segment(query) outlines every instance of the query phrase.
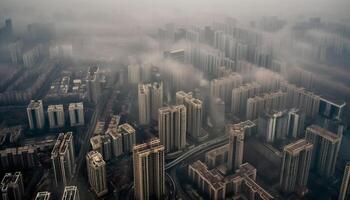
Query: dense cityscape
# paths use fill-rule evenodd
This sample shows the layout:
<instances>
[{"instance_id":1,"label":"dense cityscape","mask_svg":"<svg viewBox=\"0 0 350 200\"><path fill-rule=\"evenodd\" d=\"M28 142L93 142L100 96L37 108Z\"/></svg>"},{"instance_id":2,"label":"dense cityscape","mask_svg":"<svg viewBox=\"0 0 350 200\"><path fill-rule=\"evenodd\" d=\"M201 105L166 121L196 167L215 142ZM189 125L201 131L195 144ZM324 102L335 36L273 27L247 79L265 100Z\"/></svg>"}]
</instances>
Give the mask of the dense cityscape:
<instances>
[{"instance_id":1,"label":"dense cityscape","mask_svg":"<svg viewBox=\"0 0 350 200\"><path fill-rule=\"evenodd\" d=\"M271 14L252 14L248 17L207 7L205 14L181 16L181 7L171 4L173 15L158 11L168 4L158 2L144 7L119 3L116 9L106 7L101 11L92 12L99 3L92 3L86 13L74 12L74 7L59 6L52 14L41 13L40 5L27 3L19 9L10 1L0 5L0 73L0 200L51 200L126 199L149 200L157 199L268 200L350 200L350 109L350 14L340 19L321 14L295 13L295 17Z\"/></svg>"}]
</instances>

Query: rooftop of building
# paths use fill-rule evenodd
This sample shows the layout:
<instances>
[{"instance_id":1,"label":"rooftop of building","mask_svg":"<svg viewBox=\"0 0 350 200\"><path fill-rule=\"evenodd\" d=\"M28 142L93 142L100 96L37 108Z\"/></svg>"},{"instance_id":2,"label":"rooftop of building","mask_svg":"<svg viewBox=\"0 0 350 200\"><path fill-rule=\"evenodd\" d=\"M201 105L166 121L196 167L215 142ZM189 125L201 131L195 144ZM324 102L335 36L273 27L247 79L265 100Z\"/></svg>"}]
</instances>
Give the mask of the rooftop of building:
<instances>
[{"instance_id":1,"label":"rooftop of building","mask_svg":"<svg viewBox=\"0 0 350 200\"><path fill-rule=\"evenodd\" d=\"M331 141L334 142L338 142L340 140L340 136L327 130L327 129L321 127L317 125L312 125L306 128L307 132L309 131L322 137L326 138L326 139Z\"/></svg>"},{"instance_id":2,"label":"rooftop of building","mask_svg":"<svg viewBox=\"0 0 350 200\"><path fill-rule=\"evenodd\" d=\"M149 152L154 151L162 151L164 150L164 146L160 144L160 140L158 138L154 138L149 141L145 143L136 145L133 148L133 152L136 153L140 153L140 154Z\"/></svg>"},{"instance_id":3,"label":"rooftop of building","mask_svg":"<svg viewBox=\"0 0 350 200\"><path fill-rule=\"evenodd\" d=\"M298 140L292 143L287 145L282 149L285 149L283 150L292 154L297 154L306 149L310 149L314 146L312 144L308 142L304 139L299 139L301 140Z\"/></svg>"},{"instance_id":4,"label":"rooftop of building","mask_svg":"<svg viewBox=\"0 0 350 200\"><path fill-rule=\"evenodd\" d=\"M51 193L47 191L43 192L38 192L36 196L35 200L50 200Z\"/></svg>"},{"instance_id":5,"label":"rooftop of building","mask_svg":"<svg viewBox=\"0 0 350 200\"><path fill-rule=\"evenodd\" d=\"M37 108L42 107L43 103L42 104L42 100L31 100L28 106L28 108Z\"/></svg>"},{"instance_id":6,"label":"rooftop of building","mask_svg":"<svg viewBox=\"0 0 350 200\"><path fill-rule=\"evenodd\" d=\"M64 190L64 192L62 196L62 200L74 200L76 195L77 195L78 191L78 188L75 186L66 186Z\"/></svg>"},{"instance_id":7,"label":"rooftop of building","mask_svg":"<svg viewBox=\"0 0 350 200\"><path fill-rule=\"evenodd\" d=\"M122 134L126 133L131 134L131 133L135 133L135 129L129 124L127 123L125 123L118 126L118 131L124 133Z\"/></svg>"},{"instance_id":8,"label":"rooftop of building","mask_svg":"<svg viewBox=\"0 0 350 200\"><path fill-rule=\"evenodd\" d=\"M82 108L83 106L83 102L76 102L74 103L70 103L69 105L69 109Z\"/></svg>"},{"instance_id":9,"label":"rooftop of building","mask_svg":"<svg viewBox=\"0 0 350 200\"><path fill-rule=\"evenodd\" d=\"M103 157L99 152L95 151L91 151L87 153L86 157L90 162L90 164L96 167L99 167L105 165L105 160L104 162Z\"/></svg>"},{"instance_id":10,"label":"rooftop of building","mask_svg":"<svg viewBox=\"0 0 350 200\"><path fill-rule=\"evenodd\" d=\"M62 104L58 104L56 105L49 105L48 107L48 111L63 111L63 105Z\"/></svg>"}]
</instances>

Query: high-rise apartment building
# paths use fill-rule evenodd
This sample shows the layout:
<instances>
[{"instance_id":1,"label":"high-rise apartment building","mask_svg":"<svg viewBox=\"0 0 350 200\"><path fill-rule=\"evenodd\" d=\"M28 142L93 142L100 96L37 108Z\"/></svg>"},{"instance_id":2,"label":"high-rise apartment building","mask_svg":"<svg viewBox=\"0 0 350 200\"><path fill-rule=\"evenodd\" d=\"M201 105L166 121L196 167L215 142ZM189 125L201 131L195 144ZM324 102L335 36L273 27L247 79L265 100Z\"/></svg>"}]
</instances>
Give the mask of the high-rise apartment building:
<instances>
[{"instance_id":1,"label":"high-rise apartment building","mask_svg":"<svg viewBox=\"0 0 350 200\"><path fill-rule=\"evenodd\" d=\"M61 183L65 186L69 183L75 171L75 156L74 147L73 136L72 132L67 132L66 134L62 133L60 133L58 137L51 153L52 168L54 173L55 181L56 186L57 186Z\"/></svg>"},{"instance_id":2,"label":"high-rise apartment building","mask_svg":"<svg viewBox=\"0 0 350 200\"><path fill-rule=\"evenodd\" d=\"M154 139L146 143L134 146L133 150L133 154L134 186L135 190L134 198L138 200L158 199L162 199L165 191L165 169L164 146L160 144L160 139Z\"/></svg>"},{"instance_id":3,"label":"high-rise apartment building","mask_svg":"<svg viewBox=\"0 0 350 200\"><path fill-rule=\"evenodd\" d=\"M40 129L44 128L45 122L45 120L43 106L42 100L31 100L27 108L27 113L29 124L30 129Z\"/></svg>"},{"instance_id":4,"label":"high-rise apartment building","mask_svg":"<svg viewBox=\"0 0 350 200\"><path fill-rule=\"evenodd\" d=\"M299 136L303 136L304 135L305 123L305 114L303 113L298 109L293 108L289 110L287 114L288 115L288 119L287 134L289 137L296 138Z\"/></svg>"},{"instance_id":5,"label":"high-rise apartment building","mask_svg":"<svg viewBox=\"0 0 350 200\"><path fill-rule=\"evenodd\" d=\"M279 91L279 92L266 93L260 96L256 96L252 98L248 98L247 102L246 113L246 119L249 120L253 120L257 118L258 118L260 112L275 110L279 111L285 109L287 105L287 94Z\"/></svg>"},{"instance_id":6,"label":"high-rise apartment building","mask_svg":"<svg viewBox=\"0 0 350 200\"><path fill-rule=\"evenodd\" d=\"M83 102L79 102L77 103L70 103L69 106L68 110L69 110L70 125L73 126L77 126L84 125L84 109Z\"/></svg>"},{"instance_id":7,"label":"high-rise apartment building","mask_svg":"<svg viewBox=\"0 0 350 200\"><path fill-rule=\"evenodd\" d=\"M128 65L128 82L132 84L136 84L140 83L141 79L141 69L140 65L136 64L132 64Z\"/></svg>"},{"instance_id":8,"label":"high-rise apartment building","mask_svg":"<svg viewBox=\"0 0 350 200\"><path fill-rule=\"evenodd\" d=\"M136 143L136 132L134 128L129 124L127 123L125 123L118 126L118 133L122 135L123 152L126 153L130 153L133 151L133 147Z\"/></svg>"},{"instance_id":9,"label":"high-rise apartment building","mask_svg":"<svg viewBox=\"0 0 350 200\"><path fill-rule=\"evenodd\" d=\"M95 66L89 68L88 73L86 78L87 94L88 100L96 104L102 92L102 83L103 81L101 71L100 73L99 67Z\"/></svg>"},{"instance_id":10,"label":"high-rise apartment building","mask_svg":"<svg viewBox=\"0 0 350 200\"><path fill-rule=\"evenodd\" d=\"M304 139L301 139L297 141L285 146L283 149L283 155L281 171L280 180L280 186L283 192L289 193L295 191L299 188L306 187L308 180L309 172L311 164L313 145Z\"/></svg>"},{"instance_id":11,"label":"high-rise apartment building","mask_svg":"<svg viewBox=\"0 0 350 200\"><path fill-rule=\"evenodd\" d=\"M343 176L340 190L338 200L345 200L349 199L350 195L349 194L350 178L350 162L348 162L345 167Z\"/></svg>"},{"instance_id":12,"label":"high-rise apartment building","mask_svg":"<svg viewBox=\"0 0 350 200\"><path fill-rule=\"evenodd\" d=\"M288 122L288 116L285 111L273 111L269 112L265 112L260 115L258 119L258 133L268 142L273 142L277 139L281 139L286 138L287 134Z\"/></svg>"},{"instance_id":13,"label":"high-rise apartment building","mask_svg":"<svg viewBox=\"0 0 350 200\"><path fill-rule=\"evenodd\" d=\"M238 125L230 125L226 127L227 129L226 131L229 135L228 155L228 160L227 167L229 171L234 171L239 168L243 161L244 145L244 137L245 129L242 127Z\"/></svg>"},{"instance_id":14,"label":"high-rise apartment building","mask_svg":"<svg viewBox=\"0 0 350 200\"><path fill-rule=\"evenodd\" d=\"M312 168L315 168L318 173L322 176L328 178L334 175L335 168L336 162L338 155L340 147L342 137L323 128L319 126L315 125L310 125L312 126L307 127L306 132L305 139L314 145L314 148L312 158Z\"/></svg>"},{"instance_id":15,"label":"high-rise apartment building","mask_svg":"<svg viewBox=\"0 0 350 200\"><path fill-rule=\"evenodd\" d=\"M42 191L44 192L38 192L36 196L35 200L50 200L51 198L51 193L47 191Z\"/></svg>"},{"instance_id":16,"label":"high-rise apartment building","mask_svg":"<svg viewBox=\"0 0 350 200\"><path fill-rule=\"evenodd\" d=\"M62 194L62 199L60 200L80 200L79 191L77 187L75 186L66 186L64 189L63 196Z\"/></svg>"},{"instance_id":17,"label":"high-rise apartment building","mask_svg":"<svg viewBox=\"0 0 350 200\"><path fill-rule=\"evenodd\" d=\"M62 104L58 104L60 105L49 105L47 111L48 115L49 123L50 128L59 128L64 127L65 123L64 114L64 109Z\"/></svg>"},{"instance_id":18,"label":"high-rise apartment building","mask_svg":"<svg viewBox=\"0 0 350 200\"><path fill-rule=\"evenodd\" d=\"M21 172L15 172L14 174L10 173L6 173L1 181L1 195L3 200L20 200L24 199L24 191L23 178Z\"/></svg>"},{"instance_id":19,"label":"high-rise apartment building","mask_svg":"<svg viewBox=\"0 0 350 200\"><path fill-rule=\"evenodd\" d=\"M151 119L156 120L158 119L158 109L162 107L163 105L163 85L164 84L155 82L156 83L148 84L139 84L138 87L138 97L139 119L139 123L142 125L146 125L150 123Z\"/></svg>"},{"instance_id":20,"label":"high-rise apartment building","mask_svg":"<svg viewBox=\"0 0 350 200\"><path fill-rule=\"evenodd\" d=\"M230 108L232 96L232 90L242 85L243 80L241 76L237 73L231 73L230 75L216 79L213 79L210 83L210 97L214 99L217 98L221 98L229 108Z\"/></svg>"},{"instance_id":21,"label":"high-rise apartment building","mask_svg":"<svg viewBox=\"0 0 350 200\"><path fill-rule=\"evenodd\" d=\"M90 138L90 141L91 149L98 152L102 155L103 155L104 160L107 161L111 159L112 155L112 144L110 135L106 135L108 134L104 135L97 135Z\"/></svg>"},{"instance_id":22,"label":"high-rise apartment building","mask_svg":"<svg viewBox=\"0 0 350 200\"><path fill-rule=\"evenodd\" d=\"M106 164L102 156L99 152L93 151L91 151L86 154L87 171L89 183L92 189L95 193L97 197L100 197L104 195L108 192L107 182L106 171Z\"/></svg>"},{"instance_id":23,"label":"high-rise apartment building","mask_svg":"<svg viewBox=\"0 0 350 200\"><path fill-rule=\"evenodd\" d=\"M175 106L164 107L159 109L159 116L158 123L159 133L159 137L161 144L165 146L165 151L170 152L180 150L186 146L186 107L183 105L179 105Z\"/></svg>"},{"instance_id":24,"label":"high-rise apartment building","mask_svg":"<svg viewBox=\"0 0 350 200\"><path fill-rule=\"evenodd\" d=\"M186 93L183 91L178 91L176 94L176 104L178 105L182 104L185 105L187 114L187 123L186 128L187 126L187 131L193 139L197 139L202 136L201 130L202 126L203 108L203 104L201 100L192 97L192 93Z\"/></svg>"},{"instance_id":25,"label":"high-rise apartment building","mask_svg":"<svg viewBox=\"0 0 350 200\"><path fill-rule=\"evenodd\" d=\"M243 117L245 114L247 103L248 98L251 98L260 94L260 87L261 87L258 83L254 82L253 83L249 83L233 89L232 92L231 107L231 111L234 115Z\"/></svg>"}]
</instances>

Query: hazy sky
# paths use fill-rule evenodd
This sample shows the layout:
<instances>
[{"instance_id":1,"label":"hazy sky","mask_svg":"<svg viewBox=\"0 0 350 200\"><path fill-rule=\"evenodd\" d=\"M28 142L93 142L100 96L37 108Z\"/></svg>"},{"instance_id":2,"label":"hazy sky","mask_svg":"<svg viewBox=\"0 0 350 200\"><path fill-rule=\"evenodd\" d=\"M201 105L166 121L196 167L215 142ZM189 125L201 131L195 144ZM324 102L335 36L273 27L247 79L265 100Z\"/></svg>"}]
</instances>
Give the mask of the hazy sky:
<instances>
[{"instance_id":1,"label":"hazy sky","mask_svg":"<svg viewBox=\"0 0 350 200\"><path fill-rule=\"evenodd\" d=\"M87 21L91 22L96 21L102 21L106 23L118 22L122 23L135 22L146 26L152 23L164 23L169 20L180 19L185 22L190 20L209 21L214 20L216 16L227 15L231 15L241 20L253 17L265 15L286 17L287 16L325 16L328 18L339 19L350 18L350 0L97 0L14 0L0 0L0 20L10 17L19 24L26 24L35 21ZM121 19L120 14L129 16L127 19Z\"/></svg>"}]
</instances>

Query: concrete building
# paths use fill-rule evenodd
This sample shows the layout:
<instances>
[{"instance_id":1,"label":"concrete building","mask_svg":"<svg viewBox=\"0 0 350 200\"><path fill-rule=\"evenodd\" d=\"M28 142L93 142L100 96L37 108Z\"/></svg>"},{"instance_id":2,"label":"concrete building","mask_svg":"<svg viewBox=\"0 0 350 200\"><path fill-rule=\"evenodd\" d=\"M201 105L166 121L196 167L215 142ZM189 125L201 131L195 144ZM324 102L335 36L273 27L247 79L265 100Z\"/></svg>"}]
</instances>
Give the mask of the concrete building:
<instances>
[{"instance_id":1,"label":"concrete building","mask_svg":"<svg viewBox=\"0 0 350 200\"><path fill-rule=\"evenodd\" d=\"M45 124L45 120L43 106L42 100L31 100L27 108L27 113L29 124L30 129L43 129Z\"/></svg>"},{"instance_id":2,"label":"concrete building","mask_svg":"<svg viewBox=\"0 0 350 200\"><path fill-rule=\"evenodd\" d=\"M213 79L210 83L210 98L220 98L224 101L227 106L227 109L230 109L231 105L232 94L232 90L242 85L243 80L241 76L237 73L231 73L230 75L216 79Z\"/></svg>"},{"instance_id":3,"label":"concrete building","mask_svg":"<svg viewBox=\"0 0 350 200\"><path fill-rule=\"evenodd\" d=\"M286 193L292 192L307 186L309 173L311 162L312 155L313 145L304 139L301 139L297 141L285 146L283 149L283 155L281 171L280 180L280 186L282 191Z\"/></svg>"},{"instance_id":4,"label":"concrete building","mask_svg":"<svg viewBox=\"0 0 350 200\"><path fill-rule=\"evenodd\" d=\"M103 79L99 67L95 66L93 67L89 67L89 68L86 79L87 97L89 102L92 102L96 104L98 101L102 92Z\"/></svg>"},{"instance_id":5,"label":"concrete building","mask_svg":"<svg viewBox=\"0 0 350 200\"><path fill-rule=\"evenodd\" d=\"M3 200L20 200L24 199L24 191L23 178L21 172L15 172L14 174L10 173L6 173L1 181L1 195Z\"/></svg>"},{"instance_id":6,"label":"concrete building","mask_svg":"<svg viewBox=\"0 0 350 200\"><path fill-rule=\"evenodd\" d=\"M349 196L350 173L350 162L348 162L345 167L344 172L340 189L338 200L344 200L349 199L350 195Z\"/></svg>"},{"instance_id":7,"label":"concrete building","mask_svg":"<svg viewBox=\"0 0 350 200\"><path fill-rule=\"evenodd\" d=\"M156 120L158 119L158 109L162 107L163 105L163 85L164 84L155 82L156 83L148 84L139 84L138 87L138 97L139 119L139 123L142 125L146 125L150 123L151 119Z\"/></svg>"},{"instance_id":8,"label":"concrete building","mask_svg":"<svg viewBox=\"0 0 350 200\"><path fill-rule=\"evenodd\" d=\"M237 199L260 200L271 200L275 198L256 183L256 169L248 163L244 163L238 168L234 174L226 176L222 174L220 170L216 168L211 170L208 170L207 166L199 160L188 166L188 176L195 186L200 192L205 194L208 199L219 200L223 200L229 198Z\"/></svg>"},{"instance_id":9,"label":"concrete building","mask_svg":"<svg viewBox=\"0 0 350 200\"><path fill-rule=\"evenodd\" d=\"M92 189L95 193L97 197L100 197L106 194L107 194L108 190L107 184L106 169L106 164L102 156L99 152L93 151L91 151L86 154L87 171L89 183Z\"/></svg>"},{"instance_id":10,"label":"concrete building","mask_svg":"<svg viewBox=\"0 0 350 200\"><path fill-rule=\"evenodd\" d=\"M305 113L307 117L314 117L318 115L319 113L321 97L303 88L298 87L292 84L286 82L281 85L282 92L283 90L286 94L287 92L287 108L298 108L301 112Z\"/></svg>"},{"instance_id":11,"label":"concrete building","mask_svg":"<svg viewBox=\"0 0 350 200\"><path fill-rule=\"evenodd\" d=\"M102 155L103 155L104 160L107 161L111 159L112 155L112 146L111 139L109 135L97 135L90 138L90 140L91 149L98 152Z\"/></svg>"},{"instance_id":12,"label":"concrete building","mask_svg":"<svg viewBox=\"0 0 350 200\"><path fill-rule=\"evenodd\" d=\"M244 143L244 135L245 131L244 128L238 125L230 125L225 128L227 128L226 132L230 135L229 136L228 157L227 166L228 171L234 171L239 168L243 161Z\"/></svg>"},{"instance_id":13,"label":"concrete building","mask_svg":"<svg viewBox=\"0 0 350 200\"><path fill-rule=\"evenodd\" d=\"M107 134L108 134L111 139L112 149L112 154L116 157L117 157L123 154L123 140L122 135L116 130L118 129L108 129L106 133Z\"/></svg>"},{"instance_id":14,"label":"concrete building","mask_svg":"<svg viewBox=\"0 0 350 200\"><path fill-rule=\"evenodd\" d=\"M141 69L140 65L136 64L131 64L127 66L128 70L128 83L133 84L139 84L141 80Z\"/></svg>"},{"instance_id":15,"label":"concrete building","mask_svg":"<svg viewBox=\"0 0 350 200\"><path fill-rule=\"evenodd\" d=\"M314 149L312 157L312 168L315 168L318 173L322 176L328 178L334 175L335 168L336 162L338 155L342 137L323 128L316 125L312 125L306 128L306 132L305 139L314 145Z\"/></svg>"},{"instance_id":16,"label":"concrete building","mask_svg":"<svg viewBox=\"0 0 350 200\"><path fill-rule=\"evenodd\" d=\"M266 141L267 142L271 142L271 143L275 142L276 139L282 139L286 138L287 134L288 126L288 116L285 111L271 111L269 112L265 112L260 115L258 119L258 132Z\"/></svg>"},{"instance_id":17,"label":"concrete building","mask_svg":"<svg viewBox=\"0 0 350 200\"><path fill-rule=\"evenodd\" d=\"M239 87L235 88L232 90L231 107L231 112L236 116L242 117L244 116L246 111L247 103L248 98L251 98L259 95L260 93L260 87L261 87L258 83L254 82L252 83L250 83L242 85Z\"/></svg>"},{"instance_id":18,"label":"concrete building","mask_svg":"<svg viewBox=\"0 0 350 200\"><path fill-rule=\"evenodd\" d=\"M4 169L9 169L9 170L14 168L29 169L36 167L39 163L36 150L35 147L31 146L20 146L22 147L5 148L7 149L0 150L0 158L1 156L0 165L1 169L6 170Z\"/></svg>"},{"instance_id":19,"label":"concrete building","mask_svg":"<svg viewBox=\"0 0 350 200\"><path fill-rule=\"evenodd\" d=\"M47 110L49 122L49 125L51 129L55 128L59 128L64 127L65 123L64 114L64 109L62 104L58 104L60 105L49 105Z\"/></svg>"},{"instance_id":20,"label":"concrete building","mask_svg":"<svg viewBox=\"0 0 350 200\"><path fill-rule=\"evenodd\" d=\"M162 107L163 107L163 84L162 82L158 83L159 82L154 82L151 86L151 116L152 120L157 121L158 119L158 109Z\"/></svg>"},{"instance_id":21,"label":"concrete building","mask_svg":"<svg viewBox=\"0 0 350 200\"><path fill-rule=\"evenodd\" d=\"M122 135L123 152L126 153L130 153L133 151L133 147L136 143L136 132L134 128L129 124L128 123L124 123L124 124L118 126L118 133Z\"/></svg>"},{"instance_id":22,"label":"concrete building","mask_svg":"<svg viewBox=\"0 0 350 200\"><path fill-rule=\"evenodd\" d=\"M201 100L192 97L192 93L186 93L183 91L179 91L177 92L176 93L176 104L178 105L182 104L185 105L187 114L187 123L186 128L187 126L187 131L193 139L197 139L202 136L201 130L202 126L203 108L203 104Z\"/></svg>"},{"instance_id":23,"label":"concrete building","mask_svg":"<svg viewBox=\"0 0 350 200\"><path fill-rule=\"evenodd\" d=\"M45 192L38 192L36 196L35 200L50 200L51 198L51 193L47 191L43 191Z\"/></svg>"},{"instance_id":24,"label":"concrete building","mask_svg":"<svg viewBox=\"0 0 350 200\"><path fill-rule=\"evenodd\" d=\"M154 139L146 143L134 146L133 151L133 159L134 181L134 198L138 200L159 199L163 199L163 195L165 194L165 162L164 153L165 149L163 145L161 145L159 139Z\"/></svg>"},{"instance_id":25,"label":"concrete building","mask_svg":"<svg viewBox=\"0 0 350 200\"><path fill-rule=\"evenodd\" d=\"M286 109L287 103L287 93L285 93L280 91L278 92L266 93L260 96L256 96L252 98L248 98L247 102L246 113L246 119L249 120L254 120L258 118L259 114L260 113L266 111L277 110L277 111Z\"/></svg>"},{"instance_id":26,"label":"concrete building","mask_svg":"<svg viewBox=\"0 0 350 200\"><path fill-rule=\"evenodd\" d=\"M77 103L70 103L69 106L68 110L69 110L70 125L73 126L79 126L84 125L84 109L83 102L79 102Z\"/></svg>"},{"instance_id":27,"label":"concrete building","mask_svg":"<svg viewBox=\"0 0 350 200\"><path fill-rule=\"evenodd\" d=\"M62 194L62 199L60 200L80 200L79 191L77 187L78 186L66 186L64 189L63 196Z\"/></svg>"},{"instance_id":28,"label":"concrete building","mask_svg":"<svg viewBox=\"0 0 350 200\"><path fill-rule=\"evenodd\" d=\"M183 105L178 105L174 106L164 107L159 109L159 116L158 123L159 133L159 137L161 144L165 146L165 152L171 152L183 149L186 145L186 107Z\"/></svg>"},{"instance_id":29,"label":"concrete building","mask_svg":"<svg viewBox=\"0 0 350 200\"><path fill-rule=\"evenodd\" d=\"M289 110L287 114L288 114L288 118L287 133L288 137L296 138L304 135L305 125L305 114L303 113L298 109L292 108L294 109Z\"/></svg>"},{"instance_id":30,"label":"concrete building","mask_svg":"<svg viewBox=\"0 0 350 200\"><path fill-rule=\"evenodd\" d=\"M72 132L67 132L66 134L62 133L60 133L58 137L51 153L51 157L53 173L54 173L56 187L57 186L61 184L65 186L68 185L75 172L75 154L74 147L73 136Z\"/></svg>"},{"instance_id":31,"label":"concrete building","mask_svg":"<svg viewBox=\"0 0 350 200\"><path fill-rule=\"evenodd\" d=\"M207 164L208 168L212 169L213 168L218 166L222 164L226 164L228 160L228 152L229 146L228 144L214 149L210 151L206 152L205 157L205 163Z\"/></svg>"}]
</instances>

